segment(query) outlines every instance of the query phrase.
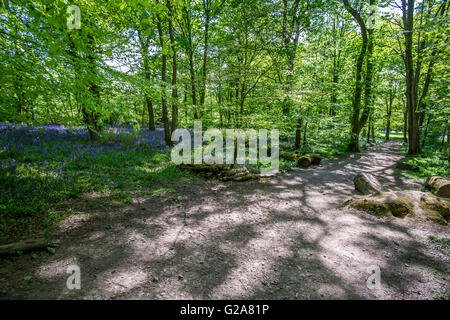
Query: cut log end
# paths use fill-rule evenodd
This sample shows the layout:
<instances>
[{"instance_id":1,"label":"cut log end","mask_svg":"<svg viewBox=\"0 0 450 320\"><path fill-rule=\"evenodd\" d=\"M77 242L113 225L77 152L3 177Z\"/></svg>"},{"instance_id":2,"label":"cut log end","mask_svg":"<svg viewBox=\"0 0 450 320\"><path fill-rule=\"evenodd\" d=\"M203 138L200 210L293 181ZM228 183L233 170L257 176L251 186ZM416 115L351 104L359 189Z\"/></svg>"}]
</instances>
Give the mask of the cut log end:
<instances>
[{"instance_id":1,"label":"cut log end","mask_svg":"<svg viewBox=\"0 0 450 320\"><path fill-rule=\"evenodd\" d=\"M298 164L300 167L307 168L311 165L317 165L321 163L321 159L320 155L316 154L308 154L298 158Z\"/></svg>"},{"instance_id":2,"label":"cut log end","mask_svg":"<svg viewBox=\"0 0 450 320\"><path fill-rule=\"evenodd\" d=\"M444 177L435 175L427 178L425 185L428 188L434 191L436 195L447 198L450 198L450 180Z\"/></svg>"}]
</instances>

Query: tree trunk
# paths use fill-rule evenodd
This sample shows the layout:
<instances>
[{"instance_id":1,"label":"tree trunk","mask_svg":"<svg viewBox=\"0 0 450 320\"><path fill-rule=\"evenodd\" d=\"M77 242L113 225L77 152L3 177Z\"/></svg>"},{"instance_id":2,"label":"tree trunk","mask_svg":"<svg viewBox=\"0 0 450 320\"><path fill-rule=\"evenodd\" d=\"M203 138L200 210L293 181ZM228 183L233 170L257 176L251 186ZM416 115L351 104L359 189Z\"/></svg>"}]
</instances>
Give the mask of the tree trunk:
<instances>
[{"instance_id":1,"label":"tree trunk","mask_svg":"<svg viewBox=\"0 0 450 320\"><path fill-rule=\"evenodd\" d=\"M16 253L18 251L24 251L22 252L31 251L44 250L48 247L53 245L49 243L44 239L28 239L30 240L26 240L5 245L1 245L0 248L0 256L3 256Z\"/></svg>"},{"instance_id":2,"label":"tree trunk","mask_svg":"<svg viewBox=\"0 0 450 320\"><path fill-rule=\"evenodd\" d=\"M402 0L402 10L403 16L402 16L404 31L405 46L404 55L404 59L406 75L406 99L408 114L408 140L409 144L408 151L408 155L415 155L420 153L419 136L419 131L417 111L416 104L417 106L417 83L414 74L414 63L412 54L413 46L413 34L414 10L415 0Z\"/></svg>"},{"instance_id":3,"label":"tree trunk","mask_svg":"<svg viewBox=\"0 0 450 320\"><path fill-rule=\"evenodd\" d=\"M403 100L404 107L403 114L403 140L406 144L408 142L407 135L407 127L408 129L407 123L408 117L408 113L404 99Z\"/></svg>"},{"instance_id":4,"label":"tree trunk","mask_svg":"<svg viewBox=\"0 0 450 320\"><path fill-rule=\"evenodd\" d=\"M202 78L202 84L200 96L200 105L203 106L205 102L206 90L206 85L207 65L208 43L209 38L209 34L210 12L210 7L206 7L204 8L205 12L205 19L204 40L204 48L203 57Z\"/></svg>"},{"instance_id":5,"label":"tree trunk","mask_svg":"<svg viewBox=\"0 0 450 320\"><path fill-rule=\"evenodd\" d=\"M303 143L306 144L307 142L307 129L308 121L305 121L305 123L303 135Z\"/></svg>"},{"instance_id":6,"label":"tree trunk","mask_svg":"<svg viewBox=\"0 0 450 320\"><path fill-rule=\"evenodd\" d=\"M168 114L166 96L166 79L167 59L167 55L163 53L162 54L161 79L163 85L162 106L162 115L164 130L164 135L166 145L171 145L171 137L169 127ZM158 14L157 21L157 26L158 30L161 50L165 44L163 36L163 32L162 28L161 19Z\"/></svg>"},{"instance_id":7,"label":"tree trunk","mask_svg":"<svg viewBox=\"0 0 450 320\"><path fill-rule=\"evenodd\" d=\"M355 84L354 94L352 102L352 112L351 125L350 140L348 150L354 152L359 152L359 137L361 129L363 128L367 119L368 113L365 109L360 120L361 101L363 86L362 76L363 72L363 64L365 59L368 46L368 39L366 26L360 14L353 8L349 4L348 0L342 0L346 9L354 18L359 24L361 32L362 42L359 54L356 61ZM367 72L372 70L368 67ZM369 88L365 91L370 93Z\"/></svg>"},{"instance_id":8,"label":"tree trunk","mask_svg":"<svg viewBox=\"0 0 450 320\"><path fill-rule=\"evenodd\" d=\"M294 146L296 150L298 150L300 146L301 140L301 135L302 123L302 119L299 117L298 119L296 131L295 142L295 146Z\"/></svg>"},{"instance_id":9,"label":"tree trunk","mask_svg":"<svg viewBox=\"0 0 450 320\"><path fill-rule=\"evenodd\" d=\"M172 116L171 131L173 132L177 129L178 113L178 109L177 100L178 96L177 87L177 54L175 45L174 34L173 22L174 16L173 18L173 13L170 1L167 1L167 7L170 13L169 20L169 33L172 50L173 55L172 56L172 112Z\"/></svg>"},{"instance_id":10,"label":"tree trunk","mask_svg":"<svg viewBox=\"0 0 450 320\"><path fill-rule=\"evenodd\" d=\"M148 96L146 96L146 102L147 108L149 115L149 123L148 123L150 132L151 131L155 131L156 130L154 117L154 113L152 99Z\"/></svg>"},{"instance_id":11,"label":"tree trunk","mask_svg":"<svg viewBox=\"0 0 450 320\"><path fill-rule=\"evenodd\" d=\"M389 94L388 98L386 102L387 119L386 128L386 141L390 140L389 139L390 132L391 126L391 122L392 110L393 102L395 98L396 92L396 90L395 85L392 90L392 86L389 90Z\"/></svg>"},{"instance_id":12,"label":"tree trunk","mask_svg":"<svg viewBox=\"0 0 450 320\"><path fill-rule=\"evenodd\" d=\"M149 42L149 37L146 38L142 35L140 30L138 30L138 35L143 62L144 75L145 79L149 81L151 80L151 76L149 58L148 52ZM149 121L148 125L150 131L156 130L154 118L154 113L152 100L148 93L144 93L145 102L149 115Z\"/></svg>"}]
</instances>

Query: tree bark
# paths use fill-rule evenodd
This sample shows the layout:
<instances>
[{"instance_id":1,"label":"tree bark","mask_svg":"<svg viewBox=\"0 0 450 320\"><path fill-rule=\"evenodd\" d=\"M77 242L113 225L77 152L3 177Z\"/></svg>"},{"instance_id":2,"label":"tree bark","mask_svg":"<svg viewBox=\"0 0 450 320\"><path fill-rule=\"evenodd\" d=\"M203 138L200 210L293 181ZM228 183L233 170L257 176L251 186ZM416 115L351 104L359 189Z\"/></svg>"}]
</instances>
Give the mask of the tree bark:
<instances>
[{"instance_id":1,"label":"tree bark","mask_svg":"<svg viewBox=\"0 0 450 320\"><path fill-rule=\"evenodd\" d=\"M171 81L172 87L172 116L171 131L173 132L177 129L178 113L178 105L177 98L178 100L177 83L177 53L175 45L174 34L173 20L174 18L173 9L171 5L170 0L168 0L166 4L170 14L169 19L169 33L172 50L172 83Z\"/></svg>"},{"instance_id":2,"label":"tree bark","mask_svg":"<svg viewBox=\"0 0 450 320\"><path fill-rule=\"evenodd\" d=\"M210 18L211 6L211 2L209 1L203 1L203 6L205 13L204 39L203 63L202 72L202 85L200 95L200 105L204 107L206 92L206 86L207 66L207 62L209 34L209 27L211 16Z\"/></svg>"},{"instance_id":3,"label":"tree bark","mask_svg":"<svg viewBox=\"0 0 450 320\"><path fill-rule=\"evenodd\" d=\"M360 119L361 104L361 100L363 89L363 83L362 79L363 69L363 65L368 47L369 40L366 26L360 14L353 8L349 4L348 0L343 0L344 6L348 12L352 15L359 25L361 32L362 42L359 54L356 61L355 86L352 104L352 113L351 124L350 141L348 147L349 151L358 152L360 151L359 146L359 137L361 129L363 128L368 117L370 110L364 110ZM372 69L370 56L368 60L366 86L369 85L367 81L369 77L371 81L371 71ZM370 88L366 87L365 93L370 95L371 91ZM367 105L370 100L367 96Z\"/></svg>"},{"instance_id":4,"label":"tree bark","mask_svg":"<svg viewBox=\"0 0 450 320\"><path fill-rule=\"evenodd\" d=\"M409 145L408 150L408 155L415 155L420 153L418 117L417 112L417 84L414 72L414 63L412 54L413 46L414 7L415 3L414 0L402 0L402 16L404 32L404 38L405 46L404 59L406 75L406 101L408 113L408 141Z\"/></svg>"},{"instance_id":5,"label":"tree bark","mask_svg":"<svg viewBox=\"0 0 450 320\"><path fill-rule=\"evenodd\" d=\"M166 95L166 80L167 58L167 54L163 53L163 49L165 42L163 37L163 33L161 19L158 14L157 21L157 26L162 54L161 78L163 86L162 99L162 117L164 129L164 136L166 145L171 145L171 137L169 127L168 115Z\"/></svg>"}]
</instances>

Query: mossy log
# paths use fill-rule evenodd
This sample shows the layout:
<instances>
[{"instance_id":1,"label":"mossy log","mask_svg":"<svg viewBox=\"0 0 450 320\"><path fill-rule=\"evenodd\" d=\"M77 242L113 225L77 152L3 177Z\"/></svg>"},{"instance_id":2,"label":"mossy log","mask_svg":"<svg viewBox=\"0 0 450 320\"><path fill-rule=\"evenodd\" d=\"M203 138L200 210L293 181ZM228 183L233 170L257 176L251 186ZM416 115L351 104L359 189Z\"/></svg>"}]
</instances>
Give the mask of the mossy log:
<instances>
[{"instance_id":1,"label":"mossy log","mask_svg":"<svg viewBox=\"0 0 450 320\"><path fill-rule=\"evenodd\" d=\"M26 240L5 245L0 246L0 256L3 256L15 253L15 252L20 251L24 252L29 251L45 250L48 246L50 246L46 240L44 239L28 239L30 240Z\"/></svg>"},{"instance_id":2,"label":"mossy log","mask_svg":"<svg viewBox=\"0 0 450 320\"><path fill-rule=\"evenodd\" d=\"M249 172L247 168L245 167L241 167L243 168L236 168L226 171L222 172L219 176L219 179L222 181L227 181L234 180L234 179L243 175L249 174Z\"/></svg>"},{"instance_id":3,"label":"mossy log","mask_svg":"<svg viewBox=\"0 0 450 320\"><path fill-rule=\"evenodd\" d=\"M304 168L308 168L311 165L320 164L321 160L321 159L320 155L316 154L308 154L298 158L298 165Z\"/></svg>"},{"instance_id":4,"label":"mossy log","mask_svg":"<svg viewBox=\"0 0 450 320\"><path fill-rule=\"evenodd\" d=\"M246 167L230 169L223 165L213 164L214 165L200 164L182 164L178 167L183 170L190 170L204 175L209 178L213 177L217 178L222 181L245 181L260 178L260 175L250 173Z\"/></svg>"},{"instance_id":5,"label":"mossy log","mask_svg":"<svg viewBox=\"0 0 450 320\"><path fill-rule=\"evenodd\" d=\"M226 170L225 165L215 164L210 165L206 164L181 164L180 166L179 164L179 168L183 170L190 170L196 172L202 173L206 173L210 172L213 173L218 173L223 171Z\"/></svg>"},{"instance_id":6,"label":"mossy log","mask_svg":"<svg viewBox=\"0 0 450 320\"><path fill-rule=\"evenodd\" d=\"M260 177L259 175L255 174L248 173L243 175L233 176L232 180L235 181L246 181L254 179L259 179Z\"/></svg>"},{"instance_id":7,"label":"mossy log","mask_svg":"<svg viewBox=\"0 0 450 320\"><path fill-rule=\"evenodd\" d=\"M450 208L449 204L435 197L424 197L426 198L421 201L423 201L423 205L427 208L435 211L439 213L446 221L450 221Z\"/></svg>"},{"instance_id":8,"label":"mossy log","mask_svg":"<svg viewBox=\"0 0 450 320\"><path fill-rule=\"evenodd\" d=\"M450 198L450 180L444 177L435 175L431 176L426 180L425 185L428 188L434 191L436 195L447 198Z\"/></svg>"},{"instance_id":9,"label":"mossy log","mask_svg":"<svg viewBox=\"0 0 450 320\"><path fill-rule=\"evenodd\" d=\"M236 168L223 172L223 175L226 176L233 176L239 174L245 174L249 173L248 169L245 167L241 167L243 168Z\"/></svg>"},{"instance_id":10,"label":"mossy log","mask_svg":"<svg viewBox=\"0 0 450 320\"><path fill-rule=\"evenodd\" d=\"M295 153L283 151L280 151L279 153L279 157L285 159L294 161L298 159L300 157Z\"/></svg>"},{"instance_id":11,"label":"mossy log","mask_svg":"<svg viewBox=\"0 0 450 320\"><path fill-rule=\"evenodd\" d=\"M378 181L374 176L368 173L361 173L357 175L356 175L353 180L354 184L356 190L365 195L374 194L378 194L381 192L382 188L381 184Z\"/></svg>"}]
</instances>

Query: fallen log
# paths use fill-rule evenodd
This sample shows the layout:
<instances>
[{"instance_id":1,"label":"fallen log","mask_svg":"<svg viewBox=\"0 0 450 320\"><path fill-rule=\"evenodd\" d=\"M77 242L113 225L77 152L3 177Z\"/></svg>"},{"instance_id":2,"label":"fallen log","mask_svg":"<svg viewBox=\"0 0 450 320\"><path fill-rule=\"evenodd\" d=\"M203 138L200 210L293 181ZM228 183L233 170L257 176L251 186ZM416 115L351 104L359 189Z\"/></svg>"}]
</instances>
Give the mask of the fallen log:
<instances>
[{"instance_id":1,"label":"fallen log","mask_svg":"<svg viewBox=\"0 0 450 320\"><path fill-rule=\"evenodd\" d=\"M252 179L256 179L260 178L260 176L256 174L253 174L249 173L249 174L234 176L232 180L235 181L247 181Z\"/></svg>"},{"instance_id":2,"label":"fallen log","mask_svg":"<svg viewBox=\"0 0 450 320\"><path fill-rule=\"evenodd\" d=\"M408 163L402 162L397 162L396 167L398 169L404 170L417 171L419 170L419 167L416 165Z\"/></svg>"},{"instance_id":3,"label":"fallen log","mask_svg":"<svg viewBox=\"0 0 450 320\"><path fill-rule=\"evenodd\" d=\"M243 168L236 168L223 172L223 175L226 176L233 176L239 174L245 174L249 173L248 169L245 167L241 167Z\"/></svg>"},{"instance_id":4,"label":"fallen log","mask_svg":"<svg viewBox=\"0 0 450 320\"><path fill-rule=\"evenodd\" d=\"M285 159L294 161L298 159L298 155L294 153L290 152L280 151L279 153L279 157Z\"/></svg>"},{"instance_id":5,"label":"fallen log","mask_svg":"<svg viewBox=\"0 0 450 320\"><path fill-rule=\"evenodd\" d=\"M26 252L27 251L33 251L44 250L48 247L53 245L49 244L47 240L43 239L28 239L30 240L26 240L9 244L0 246L0 256L2 256L12 254L18 251Z\"/></svg>"},{"instance_id":6,"label":"fallen log","mask_svg":"<svg viewBox=\"0 0 450 320\"><path fill-rule=\"evenodd\" d=\"M241 168L237 168L229 170L225 172L219 176L219 180L224 181L229 181L234 180L238 177L249 174L249 172L247 168L245 167Z\"/></svg>"},{"instance_id":7,"label":"fallen log","mask_svg":"<svg viewBox=\"0 0 450 320\"><path fill-rule=\"evenodd\" d=\"M435 175L427 178L425 185L428 188L434 191L436 195L447 198L450 198L450 180L444 177Z\"/></svg>"},{"instance_id":8,"label":"fallen log","mask_svg":"<svg viewBox=\"0 0 450 320\"><path fill-rule=\"evenodd\" d=\"M378 194L381 192L382 188L381 184L378 181L375 177L368 173L361 173L355 176L353 181L354 183L355 189L365 195L374 194Z\"/></svg>"},{"instance_id":9,"label":"fallen log","mask_svg":"<svg viewBox=\"0 0 450 320\"><path fill-rule=\"evenodd\" d=\"M310 165L319 164L320 164L321 160L321 159L320 155L316 154L308 154L298 158L298 165L304 168L308 168Z\"/></svg>"},{"instance_id":10,"label":"fallen log","mask_svg":"<svg viewBox=\"0 0 450 320\"><path fill-rule=\"evenodd\" d=\"M207 172L218 173L225 170L226 170L224 166L225 165L215 164L211 165L205 164L182 164L178 166L180 167L179 168L183 170L190 170L196 172L209 173Z\"/></svg>"}]
</instances>

